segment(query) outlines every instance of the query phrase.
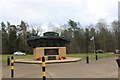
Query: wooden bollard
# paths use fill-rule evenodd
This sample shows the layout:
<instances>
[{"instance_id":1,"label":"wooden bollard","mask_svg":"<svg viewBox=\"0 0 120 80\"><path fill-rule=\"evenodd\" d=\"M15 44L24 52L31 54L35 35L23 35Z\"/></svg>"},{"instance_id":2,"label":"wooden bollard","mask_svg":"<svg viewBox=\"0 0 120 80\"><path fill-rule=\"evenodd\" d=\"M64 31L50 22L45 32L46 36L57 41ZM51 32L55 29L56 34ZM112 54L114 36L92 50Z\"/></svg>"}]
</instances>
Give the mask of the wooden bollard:
<instances>
[{"instance_id":1,"label":"wooden bollard","mask_svg":"<svg viewBox=\"0 0 120 80\"><path fill-rule=\"evenodd\" d=\"M10 66L10 57L8 55L7 60L7 66Z\"/></svg>"},{"instance_id":2,"label":"wooden bollard","mask_svg":"<svg viewBox=\"0 0 120 80\"><path fill-rule=\"evenodd\" d=\"M14 58L15 57L11 56L11 78L14 78Z\"/></svg>"},{"instance_id":3,"label":"wooden bollard","mask_svg":"<svg viewBox=\"0 0 120 80\"><path fill-rule=\"evenodd\" d=\"M89 56L86 56L86 62L88 65L89 61Z\"/></svg>"},{"instance_id":4,"label":"wooden bollard","mask_svg":"<svg viewBox=\"0 0 120 80\"><path fill-rule=\"evenodd\" d=\"M45 62L45 57L42 57L42 79L45 80L46 80L46 73L45 70L46 72L45 65L46 67Z\"/></svg>"},{"instance_id":5,"label":"wooden bollard","mask_svg":"<svg viewBox=\"0 0 120 80\"><path fill-rule=\"evenodd\" d=\"M96 52L96 60L98 60L98 57Z\"/></svg>"},{"instance_id":6,"label":"wooden bollard","mask_svg":"<svg viewBox=\"0 0 120 80\"><path fill-rule=\"evenodd\" d=\"M117 60L116 58L116 61L118 65L118 77L120 80L120 60L119 56Z\"/></svg>"}]
</instances>

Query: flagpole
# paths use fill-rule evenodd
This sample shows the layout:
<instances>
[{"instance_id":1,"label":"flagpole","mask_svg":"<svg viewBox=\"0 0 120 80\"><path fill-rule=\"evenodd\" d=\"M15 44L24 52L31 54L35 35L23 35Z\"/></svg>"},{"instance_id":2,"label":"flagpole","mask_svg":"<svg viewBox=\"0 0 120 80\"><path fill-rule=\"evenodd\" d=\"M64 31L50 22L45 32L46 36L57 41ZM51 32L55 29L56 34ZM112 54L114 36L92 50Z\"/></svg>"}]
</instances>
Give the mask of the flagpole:
<instances>
[{"instance_id":1,"label":"flagpole","mask_svg":"<svg viewBox=\"0 0 120 80\"><path fill-rule=\"evenodd\" d=\"M94 55L96 53L95 50L95 39L93 39L94 51Z\"/></svg>"},{"instance_id":2,"label":"flagpole","mask_svg":"<svg viewBox=\"0 0 120 80\"><path fill-rule=\"evenodd\" d=\"M96 51L95 41L95 37L94 36L89 40L93 41L94 50L94 54L97 61L98 59L98 57Z\"/></svg>"},{"instance_id":3,"label":"flagpole","mask_svg":"<svg viewBox=\"0 0 120 80\"><path fill-rule=\"evenodd\" d=\"M95 40L95 36L93 39L94 48L94 52L96 60L98 60L98 57L96 51Z\"/></svg>"}]
</instances>

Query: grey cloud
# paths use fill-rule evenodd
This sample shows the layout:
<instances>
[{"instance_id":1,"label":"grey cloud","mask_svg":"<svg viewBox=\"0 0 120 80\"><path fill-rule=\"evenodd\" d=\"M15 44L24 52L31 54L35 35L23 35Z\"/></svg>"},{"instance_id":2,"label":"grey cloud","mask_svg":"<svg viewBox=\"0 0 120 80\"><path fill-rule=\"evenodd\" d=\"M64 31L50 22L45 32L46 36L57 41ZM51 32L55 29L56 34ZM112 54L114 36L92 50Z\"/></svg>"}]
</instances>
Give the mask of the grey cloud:
<instances>
[{"instance_id":1,"label":"grey cloud","mask_svg":"<svg viewBox=\"0 0 120 80\"><path fill-rule=\"evenodd\" d=\"M1 14L2 12L2 20L0 21L9 21L13 23L17 23L21 21L19 20L24 20L29 23L42 23L42 24L51 22L57 24L65 23L68 21L66 20L72 19L76 21L83 23L81 24L85 24L96 23L100 18L104 18L109 22L110 22L115 19L117 19L117 2L120 0L35 0L37 1L31 0L12 0L12 2L8 1L9 0L4 0L1 6L2 7L2 11L0 11ZM113 20L110 20L111 19Z\"/></svg>"}]
</instances>

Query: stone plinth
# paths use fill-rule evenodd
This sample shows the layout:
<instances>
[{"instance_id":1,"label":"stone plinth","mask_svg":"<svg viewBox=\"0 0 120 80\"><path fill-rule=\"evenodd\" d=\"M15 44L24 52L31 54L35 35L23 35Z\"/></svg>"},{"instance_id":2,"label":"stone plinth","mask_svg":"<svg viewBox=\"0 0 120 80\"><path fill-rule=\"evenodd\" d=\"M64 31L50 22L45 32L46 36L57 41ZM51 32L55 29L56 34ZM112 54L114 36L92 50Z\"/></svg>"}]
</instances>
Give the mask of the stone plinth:
<instances>
[{"instance_id":1,"label":"stone plinth","mask_svg":"<svg viewBox=\"0 0 120 80\"><path fill-rule=\"evenodd\" d=\"M37 47L33 49L34 57L35 61L37 58L42 58L40 57L45 56L45 58L47 61L49 56L49 59L53 57L54 58L57 60L61 57L66 57L66 47Z\"/></svg>"}]
</instances>

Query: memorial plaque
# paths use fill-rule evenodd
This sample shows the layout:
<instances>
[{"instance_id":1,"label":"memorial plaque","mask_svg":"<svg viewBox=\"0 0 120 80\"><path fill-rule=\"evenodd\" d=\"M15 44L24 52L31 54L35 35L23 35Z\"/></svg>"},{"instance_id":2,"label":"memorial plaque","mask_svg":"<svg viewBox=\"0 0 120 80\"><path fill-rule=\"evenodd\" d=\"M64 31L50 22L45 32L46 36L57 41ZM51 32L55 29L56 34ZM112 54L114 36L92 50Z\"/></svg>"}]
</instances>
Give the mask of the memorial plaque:
<instances>
[{"instance_id":1,"label":"memorial plaque","mask_svg":"<svg viewBox=\"0 0 120 80\"><path fill-rule=\"evenodd\" d=\"M58 53L58 49L44 49L45 55L60 55Z\"/></svg>"}]
</instances>

